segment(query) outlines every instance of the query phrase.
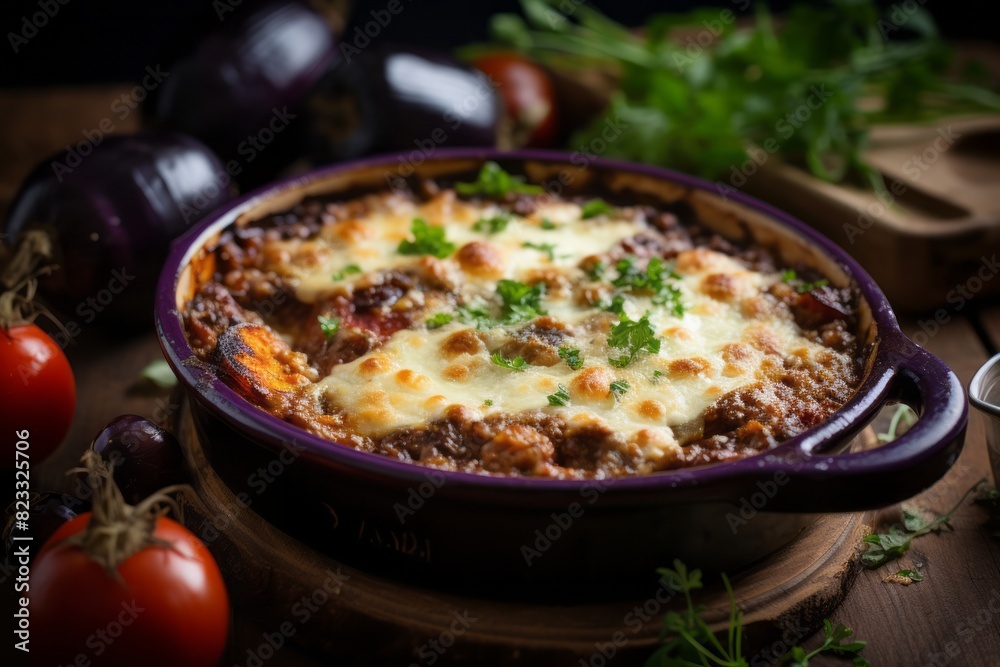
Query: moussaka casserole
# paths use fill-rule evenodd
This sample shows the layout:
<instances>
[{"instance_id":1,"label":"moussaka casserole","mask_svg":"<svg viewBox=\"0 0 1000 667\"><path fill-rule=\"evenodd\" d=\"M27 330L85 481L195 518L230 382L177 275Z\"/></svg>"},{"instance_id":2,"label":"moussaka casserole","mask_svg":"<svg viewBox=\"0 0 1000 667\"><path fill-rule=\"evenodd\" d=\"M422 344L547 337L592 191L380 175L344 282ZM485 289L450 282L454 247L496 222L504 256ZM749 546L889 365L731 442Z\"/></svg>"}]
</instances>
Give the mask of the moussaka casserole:
<instances>
[{"instance_id":1,"label":"moussaka casserole","mask_svg":"<svg viewBox=\"0 0 1000 667\"><path fill-rule=\"evenodd\" d=\"M492 475L579 478L637 475L751 457L825 420L851 397L862 373L862 352L855 336L858 295L800 266L781 266L767 246L730 241L704 227L689 207L672 209L610 198L557 197L490 163L460 182L425 180L402 187L347 196L310 196L285 211L229 227L209 249L212 275L201 282L182 313L186 334L197 356L259 408L333 442L423 466Z\"/></svg>"}]
</instances>

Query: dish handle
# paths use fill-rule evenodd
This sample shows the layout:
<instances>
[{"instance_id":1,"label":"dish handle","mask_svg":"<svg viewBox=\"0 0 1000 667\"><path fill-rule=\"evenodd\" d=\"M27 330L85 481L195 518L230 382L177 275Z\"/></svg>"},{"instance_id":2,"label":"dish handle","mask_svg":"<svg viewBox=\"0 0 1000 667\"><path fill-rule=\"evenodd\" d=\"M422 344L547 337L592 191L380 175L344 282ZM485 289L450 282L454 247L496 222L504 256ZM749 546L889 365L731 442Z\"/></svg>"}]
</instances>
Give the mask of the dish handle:
<instances>
[{"instance_id":1,"label":"dish handle","mask_svg":"<svg viewBox=\"0 0 1000 667\"><path fill-rule=\"evenodd\" d=\"M842 454L810 454L810 443L837 439L834 431L845 426L834 421L824 425L792 451L792 460L785 459L773 472L789 471L785 486L772 500L771 509L778 511L833 512L855 511L887 506L915 496L939 480L956 461L963 445L968 418L968 403L963 385L947 364L901 335L885 358L886 381L881 385L878 399L852 423L865 424L882 408L897 401L909 405L918 415L918 421L898 438L872 449Z\"/></svg>"}]
</instances>

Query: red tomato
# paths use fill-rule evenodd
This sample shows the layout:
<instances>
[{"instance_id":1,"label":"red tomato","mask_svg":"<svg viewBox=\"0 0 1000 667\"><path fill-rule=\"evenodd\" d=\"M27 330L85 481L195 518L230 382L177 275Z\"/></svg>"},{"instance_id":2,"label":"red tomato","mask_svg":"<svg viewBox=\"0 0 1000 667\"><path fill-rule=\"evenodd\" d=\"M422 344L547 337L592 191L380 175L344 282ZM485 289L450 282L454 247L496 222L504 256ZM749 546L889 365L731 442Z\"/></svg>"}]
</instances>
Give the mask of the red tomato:
<instances>
[{"instance_id":1,"label":"red tomato","mask_svg":"<svg viewBox=\"0 0 1000 667\"><path fill-rule=\"evenodd\" d=\"M0 411L0 436L3 442L15 442L14 432L28 430L29 452L30 460L36 463L48 457L59 445L68 431L76 405L76 390L72 370L63 352L53 339L35 324L22 324L0 331L0 384L3 388L4 401ZM0 469L14 468L14 456L11 451L0 452Z\"/></svg>"},{"instance_id":2,"label":"red tomato","mask_svg":"<svg viewBox=\"0 0 1000 667\"><path fill-rule=\"evenodd\" d=\"M182 525L166 517L158 518L153 536L172 545L173 549L153 545L138 551L118 566L119 582L113 578L79 546L59 542L84 530L92 515L87 512L64 524L48 540L33 564L30 593L31 632L30 654L42 658L37 664L55 665L88 664L75 662L82 653L93 667L113 666L176 667L216 667L227 641L229 622L229 603L222 576L207 547Z\"/></svg>"},{"instance_id":3,"label":"red tomato","mask_svg":"<svg viewBox=\"0 0 1000 667\"><path fill-rule=\"evenodd\" d=\"M496 54L482 57L474 61L474 65L496 83L507 113L514 123L513 142L515 146L546 147L554 144L557 128L557 108L554 87L546 71L533 62L515 54Z\"/></svg>"}]
</instances>

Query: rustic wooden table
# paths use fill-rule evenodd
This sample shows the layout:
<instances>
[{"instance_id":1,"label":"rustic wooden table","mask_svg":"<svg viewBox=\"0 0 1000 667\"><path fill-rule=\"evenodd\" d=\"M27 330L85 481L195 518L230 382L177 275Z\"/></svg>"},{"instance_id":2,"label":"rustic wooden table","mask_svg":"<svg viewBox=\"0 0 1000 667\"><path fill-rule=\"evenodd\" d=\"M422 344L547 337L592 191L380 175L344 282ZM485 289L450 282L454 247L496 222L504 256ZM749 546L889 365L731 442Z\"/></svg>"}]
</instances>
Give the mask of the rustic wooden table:
<instances>
[{"instance_id":1,"label":"rustic wooden table","mask_svg":"<svg viewBox=\"0 0 1000 667\"><path fill-rule=\"evenodd\" d=\"M865 654L875 666L936 665L999 665L1000 657L1000 542L981 527L987 513L969 502L956 511L951 530L919 538L901 564L906 567L919 562L927 579L907 587L882 582L887 570L863 571L832 621L854 627L857 637L869 641ZM167 395L137 381L142 367L161 356L155 337L150 332L125 339L94 326L83 332L66 350L77 377L78 404L71 431L59 450L37 470L37 488L60 488L64 471L74 463L103 424L119 414L134 413L162 421L176 409ZM4 211L28 169L45 155L80 139L83 129L96 127L102 118L111 116L111 103L124 89L113 86L102 89L10 92L0 94L0 212ZM926 348L946 361L966 384L981 365L1000 347L1000 304L993 302L948 312L949 321L927 340ZM913 500L916 504L943 513L979 480L990 476L983 417L972 411L965 448L956 466L938 483ZM118 132L137 128L136 114L114 121ZM900 519L899 506L883 510L878 518L887 525ZM919 316L902 321L907 333L919 331ZM845 663L824 658L812 662L819 666ZM818 636L804 640L808 647L818 644Z\"/></svg>"}]
</instances>

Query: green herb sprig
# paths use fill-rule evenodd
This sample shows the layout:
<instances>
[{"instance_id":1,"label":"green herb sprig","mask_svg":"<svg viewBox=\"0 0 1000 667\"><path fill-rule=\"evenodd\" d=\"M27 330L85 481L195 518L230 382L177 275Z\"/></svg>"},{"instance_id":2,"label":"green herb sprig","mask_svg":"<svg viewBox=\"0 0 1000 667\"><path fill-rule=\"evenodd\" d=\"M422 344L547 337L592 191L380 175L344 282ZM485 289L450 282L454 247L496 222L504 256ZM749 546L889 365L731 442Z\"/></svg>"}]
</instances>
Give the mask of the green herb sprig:
<instances>
[{"instance_id":1,"label":"green herb sprig","mask_svg":"<svg viewBox=\"0 0 1000 667\"><path fill-rule=\"evenodd\" d=\"M411 224L412 241L407 239L400 242L397 248L397 252L404 255L432 255L442 260L452 254L456 248L455 244L445 240L445 228L438 226L431 226L423 218L414 218Z\"/></svg>"},{"instance_id":2,"label":"green herb sprig","mask_svg":"<svg viewBox=\"0 0 1000 667\"><path fill-rule=\"evenodd\" d=\"M493 198L503 198L509 194L526 194L533 195L543 193L543 187L526 183L523 177L511 175L495 162L489 160L482 167L475 181L467 183L456 183L455 188L458 193L466 196L477 195Z\"/></svg>"},{"instance_id":3,"label":"green herb sprig","mask_svg":"<svg viewBox=\"0 0 1000 667\"><path fill-rule=\"evenodd\" d=\"M645 313L638 321L634 321L623 311L619 316L619 322L612 328L607 340L609 346L624 352L619 357L609 357L610 364L617 368L623 368L627 366L643 351L653 354L659 353L661 341L655 337L655 332L649 320L649 312Z\"/></svg>"}]
</instances>

